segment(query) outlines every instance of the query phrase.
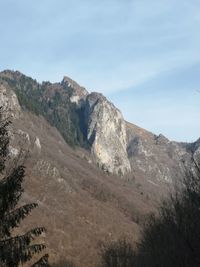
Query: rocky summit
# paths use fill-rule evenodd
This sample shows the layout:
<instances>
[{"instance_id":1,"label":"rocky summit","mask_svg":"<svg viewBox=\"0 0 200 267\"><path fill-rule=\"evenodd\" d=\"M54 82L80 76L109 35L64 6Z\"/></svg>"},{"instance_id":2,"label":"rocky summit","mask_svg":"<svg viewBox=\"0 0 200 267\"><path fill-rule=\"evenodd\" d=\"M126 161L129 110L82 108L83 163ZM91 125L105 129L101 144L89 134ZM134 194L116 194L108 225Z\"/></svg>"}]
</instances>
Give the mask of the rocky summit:
<instances>
[{"instance_id":1,"label":"rocky summit","mask_svg":"<svg viewBox=\"0 0 200 267\"><path fill-rule=\"evenodd\" d=\"M162 196L166 194L171 187L180 185L187 174L188 170L195 170L195 165L200 165L200 139L191 144L174 142L167 139L162 134L158 136L126 121L120 111L101 94L94 92L90 93L84 88L69 78L65 76L61 82L56 83L44 82L40 84L35 80L19 72L7 70L0 73L0 105L5 109L5 116L12 118L10 150L10 157L16 159L22 157L26 167L26 175L24 201L36 201L39 205L39 209L33 213L32 217L26 221L24 228L38 224L38 216L42 214L40 223L48 228L47 243L51 257L51 262L56 262L61 256L65 259L71 260L81 266L93 266L98 263L98 250L101 242L125 236L136 241L139 235L141 226L147 214L153 210Z\"/></svg>"}]
</instances>

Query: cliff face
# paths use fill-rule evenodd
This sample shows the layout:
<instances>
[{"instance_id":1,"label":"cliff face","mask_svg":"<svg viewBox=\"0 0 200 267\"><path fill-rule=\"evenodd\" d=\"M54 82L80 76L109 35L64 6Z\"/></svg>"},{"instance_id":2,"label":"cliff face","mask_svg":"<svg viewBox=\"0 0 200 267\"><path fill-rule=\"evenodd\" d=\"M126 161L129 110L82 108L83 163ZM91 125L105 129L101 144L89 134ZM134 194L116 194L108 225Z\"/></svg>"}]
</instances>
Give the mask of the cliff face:
<instances>
[{"instance_id":1,"label":"cliff face","mask_svg":"<svg viewBox=\"0 0 200 267\"><path fill-rule=\"evenodd\" d=\"M18 99L16 95L10 88L5 86L5 85L0 83L0 107L2 107L5 115L6 116L8 117L19 118L21 112L21 108L19 104Z\"/></svg>"},{"instance_id":2,"label":"cliff face","mask_svg":"<svg viewBox=\"0 0 200 267\"><path fill-rule=\"evenodd\" d=\"M5 71L0 74L0 106L3 102L5 108L17 118L20 115L21 109L29 110L37 115L42 115L51 125L56 127L68 143L77 146L87 147L90 151L92 160L102 169L106 172L116 174L121 176L133 172L144 177L151 183L175 183L184 177L185 169L193 167L192 160L199 161L199 141L192 145L186 145L175 142L171 142L162 135L157 136L129 123L125 122L120 111L102 95L97 93L88 93L88 91L69 78L65 76L61 83L52 84L49 82L39 84L34 80L18 72Z\"/></svg>"},{"instance_id":3,"label":"cliff face","mask_svg":"<svg viewBox=\"0 0 200 267\"><path fill-rule=\"evenodd\" d=\"M27 109L36 114L44 116L50 123L58 129L68 143L74 145L85 146L87 143L92 155L93 161L97 163L100 168L107 172L123 175L131 170L126 149L127 145L126 140L126 128L124 120L120 111L104 97L97 93L93 93L89 94L86 89L80 86L76 82L65 76L61 83L52 84L48 82L41 83L42 85L18 72L12 72L6 71L0 74L2 86L8 90L13 97L13 101L18 102L15 92L17 95L23 108ZM3 96L6 92L1 89ZM10 104L14 107L14 102ZM17 116L18 111L14 113Z\"/></svg>"},{"instance_id":4,"label":"cliff face","mask_svg":"<svg viewBox=\"0 0 200 267\"><path fill-rule=\"evenodd\" d=\"M62 86L67 89L69 88L71 89L71 93L70 100L71 102L76 104L79 107L83 105L84 105L85 100L87 95L88 95L88 91L83 87L82 87L79 85L74 81L68 77L66 76L65 75L61 83Z\"/></svg>"},{"instance_id":5,"label":"cliff face","mask_svg":"<svg viewBox=\"0 0 200 267\"><path fill-rule=\"evenodd\" d=\"M115 173L119 175L123 175L131 170L131 169L126 148L127 148L126 127L125 122L121 113L119 110L102 95L97 93L92 93L88 95L86 101L85 112L85 116L87 131L87 137L88 141L91 145L91 151L97 163L102 169L111 173Z\"/></svg>"},{"instance_id":6,"label":"cliff face","mask_svg":"<svg viewBox=\"0 0 200 267\"><path fill-rule=\"evenodd\" d=\"M167 138L162 135L157 136L149 132L134 125L127 123L127 127L128 145L127 149L129 157L131 164L132 170L135 171L145 177L147 182L157 185L164 183L169 184L177 184L181 182L184 178L187 170L192 168L194 164L192 162L193 152L187 148L184 144L169 141Z\"/></svg>"},{"instance_id":7,"label":"cliff face","mask_svg":"<svg viewBox=\"0 0 200 267\"><path fill-rule=\"evenodd\" d=\"M198 167L200 168L200 139L199 139L194 143L193 148L193 158Z\"/></svg>"},{"instance_id":8,"label":"cliff face","mask_svg":"<svg viewBox=\"0 0 200 267\"><path fill-rule=\"evenodd\" d=\"M124 119L120 111L102 95L97 93L93 93L89 94L85 88L80 86L75 82L69 78L65 76L61 84L66 88L70 88L71 90L70 101L76 104L77 108L78 109L82 108L84 115L82 118L85 129L86 139L90 146L90 150L94 161L100 168L106 172L110 173L114 173L119 175L123 175L131 170L127 152L126 148L127 148L126 128Z\"/></svg>"}]
</instances>

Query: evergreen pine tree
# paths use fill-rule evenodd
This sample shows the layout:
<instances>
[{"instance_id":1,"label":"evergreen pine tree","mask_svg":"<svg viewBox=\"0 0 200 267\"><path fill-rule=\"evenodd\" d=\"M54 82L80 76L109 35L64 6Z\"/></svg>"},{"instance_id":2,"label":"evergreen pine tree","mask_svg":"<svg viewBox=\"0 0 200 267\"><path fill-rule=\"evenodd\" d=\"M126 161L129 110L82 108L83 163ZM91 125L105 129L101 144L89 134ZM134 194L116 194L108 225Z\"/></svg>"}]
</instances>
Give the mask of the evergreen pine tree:
<instances>
[{"instance_id":1,"label":"evergreen pine tree","mask_svg":"<svg viewBox=\"0 0 200 267\"><path fill-rule=\"evenodd\" d=\"M32 241L46 231L44 227L39 227L32 229L26 233L22 235L17 235L13 236L13 230L18 227L22 220L29 215L32 210L37 207L37 203L32 203L28 204L18 207L18 203L22 195L23 191L22 184L25 174L24 170L24 166L15 166L10 173L6 175L4 171L5 169L5 165L8 154L9 137L7 128L10 123L7 119L3 119L2 108L0 108L0 173L1 177L0 182L0 266L5 267L17 267L29 261L36 254L41 252L45 248L45 244L32 244ZM36 267L49 266L48 261L48 256L46 253L39 261L35 263L32 267Z\"/></svg>"}]
</instances>

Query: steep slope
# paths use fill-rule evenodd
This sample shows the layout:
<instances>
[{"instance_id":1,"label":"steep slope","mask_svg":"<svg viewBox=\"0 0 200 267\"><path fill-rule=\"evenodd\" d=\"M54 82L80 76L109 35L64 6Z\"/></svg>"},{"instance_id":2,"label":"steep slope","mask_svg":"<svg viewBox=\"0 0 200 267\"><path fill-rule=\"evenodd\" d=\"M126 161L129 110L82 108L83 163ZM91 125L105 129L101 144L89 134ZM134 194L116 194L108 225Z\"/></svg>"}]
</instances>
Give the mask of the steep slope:
<instances>
[{"instance_id":1,"label":"steep slope","mask_svg":"<svg viewBox=\"0 0 200 267\"><path fill-rule=\"evenodd\" d=\"M69 78L65 76L61 83L52 84L49 82L38 83L34 80L18 72L5 71L0 74L0 83L7 89L15 92L18 98L20 104L24 110L28 110L37 115L42 115L51 125L56 127L68 144L75 146L77 145L88 149L92 152L93 159L101 168L108 172L112 173L123 174L131 170L126 149L126 133L125 124L121 112L103 96L96 93L89 94L86 89L80 86ZM110 127L106 127L109 122Z\"/></svg>"},{"instance_id":2,"label":"steep slope","mask_svg":"<svg viewBox=\"0 0 200 267\"><path fill-rule=\"evenodd\" d=\"M184 144L170 141L162 135L157 136L147 131L129 123L127 123L128 148L127 149L132 169L138 173L142 176L147 178L146 180L150 183L155 185L168 184L173 184L178 185L182 180L185 176L187 169L191 169L194 164L192 163L193 159L193 155L192 151L187 149L188 148Z\"/></svg>"},{"instance_id":3,"label":"steep slope","mask_svg":"<svg viewBox=\"0 0 200 267\"><path fill-rule=\"evenodd\" d=\"M15 158L26 158L27 178L25 182L25 190L24 201L37 201L40 207L26 222L26 227L33 225L45 225L48 229L47 241L52 262L62 257L73 260L78 266L93 266L97 264L99 245L101 241L112 240L125 235L133 241L139 236L139 231L146 214L153 210L160 198L175 184L179 184L183 179L188 168L194 168L193 158L199 165L200 149L200 144L199 140L193 144L171 142L162 135L158 136L125 121L120 111L102 95L97 93L88 93L86 89L80 86L66 76L61 83L52 84L48 82L39 84L34 80L18 72L6 71L0 73L0 106L4 106L6 114L14 118L11 133L10 155Z\"/></svg>"},{"instance_id":4,"label":"steep slope","mask_svg":"<svg viewBox=\"0 0 200 267\"><path fill-rule=\"evenodd\" d=\"M86 89L80 86L76 82L65 76L61 83L52 84L49 82L38 83L34 80L18 72L9 71L5 71L0 74L0 84L2 92L8 90L12 95L14 91L23 110L28 110L37 115L42 115L51 125L56 127L67 143L73 146L79 146L88 149L91 153L92 159L100 168L109 173L114 173L120 175L124 175L133 171L143 176L147 176L149 182L154 183L178 183L184 176L186 168L192 168L192 161L198 157L198 141L194 144L187 144L171 142L162 135L157 136L129 123L125 122L120 111L102 95L97 93L88 93ZM14 95L11 101L16 101Z\"/></svg>"},{"instance_id":5,"label":"steep slope","mask_svg":"<svg viewBox=\"0 0 200 267\"><path fill-rule=\"evenodd\" d=\"M100 168L109 173L114 173L120 175L124 175L134 171L139 176L147 176L149 182L155 184L160 183L178 183L184 176L186 168L192 168L192 161L199 156L197 141L195 144L184 144L170 141L162 135L157 136L129 123L125 122L120 111L102 95L97 93L88 93L86 89L80 86L65 75L61 83L52 84L48 81L41 84L17 71L5 71L0 74L1 91L9 90L11 94L16 93L20 104L23 110L28 110L37 115L42 115L51 125L56 127L67 143L73 146L77 145L88 149L91 153L92 159ZM16 101L13 97L12 101Z\"/></svg>"},{"instance_id":6,"label":"steep slope","mask_svg":"<svg viewBox=\"0 0 200 267\"><path fill-rule=\"evenodd\" d=\"M78 145L84 146L84 142L81 128L81 124L79 114L79 110L76 105L70 100L73 95L75 91L73 87L71 87L75 84L70 84L64 80L60 83L51 84L50 82L43 82L41 85L31 78L26 76L19 72L5 71L0 74L0 81L3 87L7 89L11 90L15 92L18 98L20 104L23 109L30 111L35 114L44 116L47 121L53 126L54 126L59 130L66 142L73 146Z\"/></svg>"},{"instance_id":7,"label":"steep slope","mask_svg":"<svg viewBox=\"0 0 200 267\"><path fill-rule=\"evenodd\" d=\"M58 261L60 258L72 260L77 266L94 266L98 261L98 257L99 243L106 240L111 240L118 237L131 235L132 240L136 239L139 233L139 227L136 222L142 218L142 214L146 214L152 208L151 200L146 205L140 194L137 190L130 189L127 183L123 183L116 177L110 177L106 176L94 166L90 162L89 155L81 150L75 151L67 145L56 129L51 127L45 120L28 113L13 123L14 130L18 135L13 141L11 152L16 154L20 147L29 148L30 156L26 162L26 167L27 175L25 183L25 189L24 202L34 201L38 202L39 207L27 221L25 227L29 227L35 225L44 225L48 231L46 239L52 263Z\"/></svg>"},{"instance_id":8,"label":"steep slope","mask_svg":"<svg viewBox=\"0 0 200 267\"><path fill-rule=\"evenodd\" d=\"M23 230L38 225L43 225L47 227L48 233L46 239L49 250L51 262L55 262L61 259L61 258L71 260L78 266L95 266L98 262L98 254L101 242L116 239L119 237L126 236L133 241L137 239L140 226L137 224L143 220L143 216L153 209L154 202L145 198L147 197L141 194L140 189L134 187L131 183L116 176L107 175L93 164L92 165L89 151L80 148L72 149L65 141L56 128L51 126L42 116L37 116L21 107L18 102L16 95L7 88L0 91L1 106L2 104L5 108L5 104L9 106L8 114L13 116L13 122L11 132L10 156L17 159L19 155L22 163L25 157L26 172L25 191L23 201L26 202L38 201L39 207L24 223Z\"/></svg>"},{"instance_id":9,"label":"steep slope","mask_svg":"<svg viewBox=\"0 0 200 267\"><path fill-rule=\"evenodd\" d=\"M193 159L195 163L200 169L200 137L195 143L188 145L187 143L187 146L188 150L192 152L193 156Z\"/></svg>"},{"instance_id":10,"label":"steep slope","mask_svg":"<svg viewBox=\"0 0 200 267\"><path fill-rule=\"evenodd\" d=\"M85 116L87 132L87 139L91 145L91 151L95 158L97 163L103 170L120 175L130 172L131 169L126 149L127 145L126 140L126 127L125 122L120 111L112 104L102 95L97 93L92 93L87 96L85 108Z\"/></svg>"}]
</instances>

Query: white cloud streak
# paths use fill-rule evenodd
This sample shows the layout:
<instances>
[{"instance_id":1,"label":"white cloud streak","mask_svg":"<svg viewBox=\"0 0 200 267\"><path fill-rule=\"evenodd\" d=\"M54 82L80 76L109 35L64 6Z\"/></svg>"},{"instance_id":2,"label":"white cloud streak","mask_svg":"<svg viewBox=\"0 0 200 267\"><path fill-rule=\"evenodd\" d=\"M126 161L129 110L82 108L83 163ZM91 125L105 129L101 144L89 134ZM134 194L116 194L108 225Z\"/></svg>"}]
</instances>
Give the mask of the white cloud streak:
<instances>
[{"instance_id":1,"label":"white cloud streak","mask_svg":"<svg viewBox=\"0 0 200 267\"><path fill-rule=\"evenodd\" d=\"M123 1L119 0L56 0L0 0L0 16L1 46L0 55L1 69L17 69L39 80L59 81L66 74L90 89L102 92L107 96L116 98L125 90L126 94L139 90L146 95L147 85L153 82L154 90L161 92L160 99L164 90L181 90L175 86L181 81L180 74L183 68L188 70L188 75L184 74L184 79L187 85L191 83L185 79L191 79L194 66L200 63L200 37L199 33L200 23L200 0L127 0ZM195 74L195 87L200 83L200 78ZM176 132L174 125L175 119L171 122L172 128ZM160 79L168 79L163 85ZM197 131L194 121L194 133ZM184 101L178 104L185 106ZM133 102L129 102L129 109ZM165 85L169 83L169 88ZM169 118L173 117L170 113Z\"/></svg>"}]
</instances>

